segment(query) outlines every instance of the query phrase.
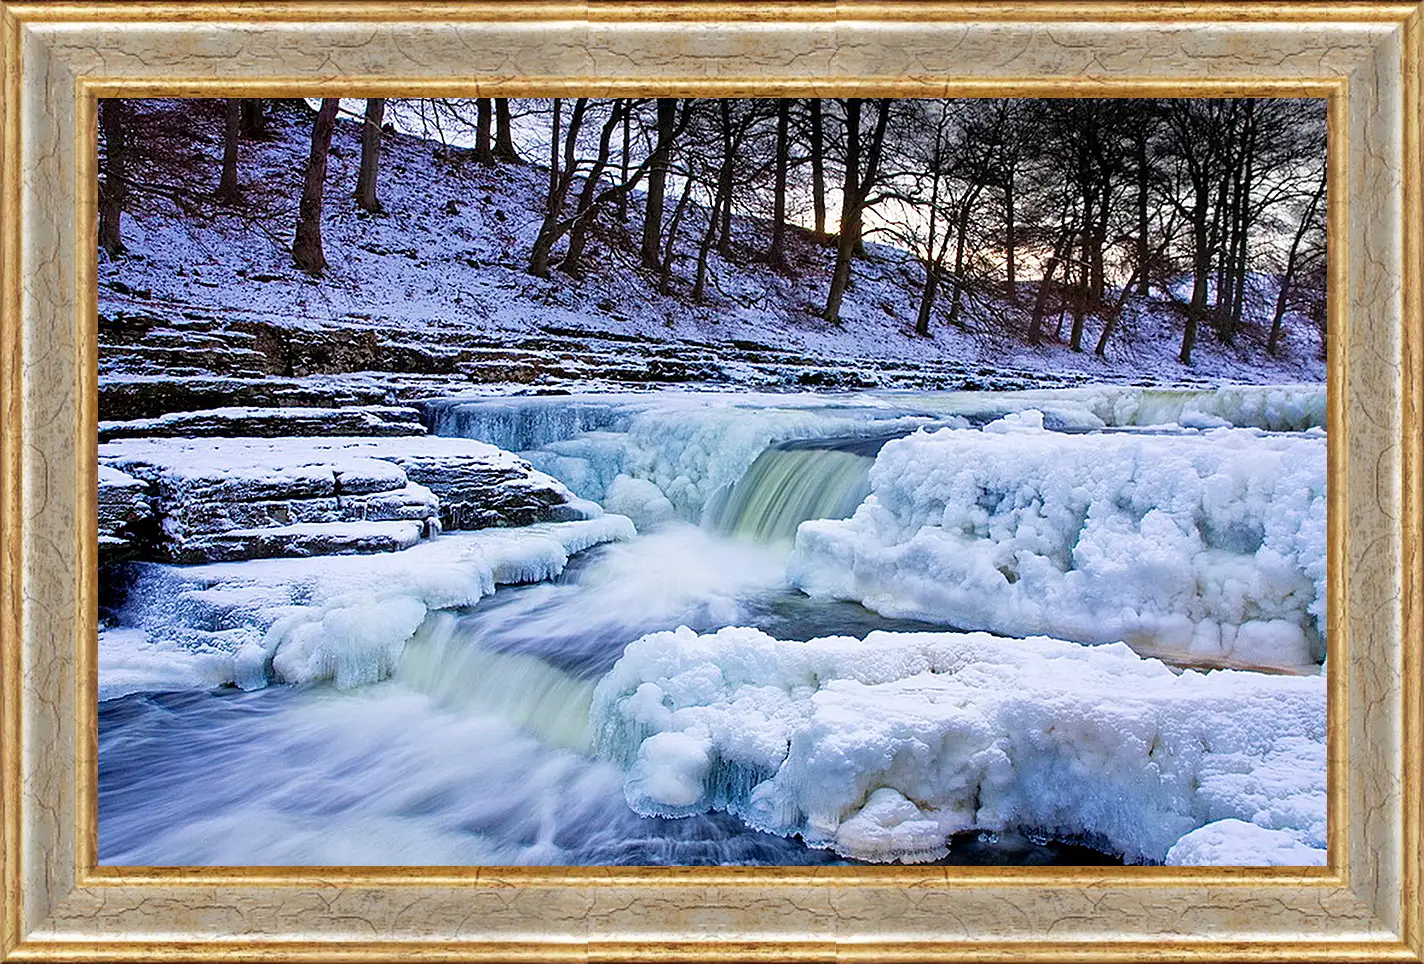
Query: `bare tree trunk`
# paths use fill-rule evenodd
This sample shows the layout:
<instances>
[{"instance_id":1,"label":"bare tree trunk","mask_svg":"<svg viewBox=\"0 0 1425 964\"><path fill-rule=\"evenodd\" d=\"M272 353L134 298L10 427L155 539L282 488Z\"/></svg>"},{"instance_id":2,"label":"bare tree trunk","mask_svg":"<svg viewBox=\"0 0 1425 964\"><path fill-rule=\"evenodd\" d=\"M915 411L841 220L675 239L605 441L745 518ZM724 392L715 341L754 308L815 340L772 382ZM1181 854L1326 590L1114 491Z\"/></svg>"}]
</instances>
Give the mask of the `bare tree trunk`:
<instances>
[{"instance_id":1,"label":"bare tree trunk","mask_svg":"<svg viewBox=\"0 0 1425 964\"><path fill-rule=\"evenodd\" d=\"M723 152L712 206L709 212L709 223L699 249L693 295L694 300L700 302L704 300L708 266L708 256L713 244L713 238L726 230L725 212L731 207L732 177L734 158L734 146L732 138L732 119L730 102L725 99L719 102L720 116L723 129Z\"/></svg>"},{"instance_id":2,"label":"bare tree trunk","mask_svg":"<svg viewBox=\"0 0 1425 964\"><path fill-rule=\"evenodd\" d=\"M940 280L941 267L948 242L948 236L942 240L937 253L937 213L939 208L941 177L938 169L932 168L932 190L927 219L927 241L925 251L925 274L918 306L915 327L916 335L929 338L929 325Z\"/></svg>"},{"instance_id":3,"label":"bare tree trunk","mask_svg":"<svg viewBox=\"0 0 1425 964\"><path fill-rule=\"evenodd\" d=\"M667 294L670 289L675 257L675 248L678 231L690 198L693 180L690 176L684 179L684 185L669 224L662 254L658 291L662 294Z\"/></svg>"},{"instance_id":4,"label":"bare tree trunk","mask_svg":"<svg viewBox=\"0 0 1425 964\"><path fill-rule=\"evenodd\" d=\"M1198 327L1207 306L1208 281L1211 270L1211 258L1210 231L1207 223L1208 185L1204 177L1196 187L1196 204L1193 229L1194 239L1194 286L1185 322L1184 333L1179 356L1180 363L1187 365L1191 363L1191 354L1195 345Z\"/></svg>"},{"instance_id":5,"label":"bare tree trunk","mask_svg":"<svg viewBox=\"0 0 1425 964\"><path fill-rule=\"evenodd\" d=\"M366 100L361 141L362 151L355 197L359 206L365 210L375 213L383 210L377 191L378 174L381 155L385 98L370 98Z\"/></svg>"},{"instance_id":6,"label":"bare tree trunk","mask_svg":"<svg viewBox=\"0 0 1425 964\"><path fill-rule=\"evenodd\" d=\"M1084 310L1097 309L1102 300L1105 278L1103 252L1108 203L1106 185L1090 185L1084 193L1084 213L1083 254L1086 271L1083 281L1084 295Z\"/></svg>"},{"instance_id":7,"label":"bare tree trunk","mask_svg":"<svg viewBox=\"0 0 1425 964\"><path fill-rule=\"evenodd\" d=\"M244 137L255 138L264 136L266 132L265 100L254 98L241 100L241 132Z\"/></svg>"},{"instance_id":8,"label":"bare tree trunk","mask_svg":"<svg viewBox=\"0 0 1425 964\"><path fill-rule=\"evenodd\" d=\"M128 190L126 178L127 149L126 138L127 105L121 100L105 98L99 101L100 124L105 138L104 181L100 184L98 242L110 257L119 257L125 250L121 236L121 217Z\"/></svg>"},{"instance_id":9,"label":"bare tree trunk","mask_svg":"<svg viewBox=\"0 0 1425 964\"><path fill-rule=\"evenodd\" d=\"M499 98L494 100L495 124L495 136L494 155L498 160L508 162L520 162L520 157L513 144L511 116L508 99Z\"/></svg>"},{"instance_id":10,"label":"bare tree trunk","mask_svg":"<svg viewBox=\"0 0 1425 964\"><path fill-rule=\"evenodd\" d=\"M789 124L790 104L787 99L780 99L778 103L773 217L771 246L768 255L769 262L777 269L785 268L785 250L787 184L789 160Z\"/></svg>"},{"instance_id":11,"label":"bare tree trunk","mask_svg":"<svg viewBox=\"0 0 1425 964\"><path fill-rule=\"evenodd\" d=\"M560 178L560 161L561 147L560 128L562 99L554 98L552 102L552 120L550 144L550 159L548 191L546 201L546 214L557 211L558 206L556 200Z\"/></svg>"},{"instance_id":12,"label":"bare tree trunk","mask_svg":"<svg viewBox=\"0 0 1425 964\"><path fill-rule=\"evenodd\" d=\"M1012 161L1007 173L1005 190L1006 200L1006 223L1005 227L1006 247L1006 295L1009 303L1018 305L1018 297L1016 275L1016 225L1014 168Z\"/></svg>"},{"instance_id":13,"label":"bare tree trunk","mask_svg":"<svg viewBox=\"0 0 1425 964\"><path fill-rule=\"evenodd\" d=\"M860 146L860 120L861 100L853 97L846 102L846 144L841 216L838 235L837 256L827 303L822 317L830 324L840 324L839 311L849 279L855 240L859 233L859 226L855 224L856 216L855 198L859 184Z\"/></svg>"},{"instance_id":14,"label":"bare tree trunk","mask_svg":"<svg viewBox=\"0 0 1425 964\"><path fill-rule=\"evenodd\" d=\"M493 111L491 98L476 98L476 105L477 114L476 129L475 159L477 163L488 166L494 165L496 159L493 153L492 138Z\"/></svg>"},{"instance_id":15,"label":"bare tree trunk","mask_svg":"<svg viewBox=\"0 0 1425 964\"><path fill-rule=\"evenodd\" d=\"M1249 236L1252 218L1252 197L1256 143L1255 103L1248 101L1245 109L1247 118L1247 141L1242 168L1236 226L1236 247L1233 267L1234 285L1232 300L1231 331L1235 334L1240 328L1244 319Z\"/></svg>"},{"instance_id":16,"label":"bare tree trunk","mask_svg":"<svg viewBox=\"0 0 1425 964\"><path fill-rule=\"evenodd\" d=\"M224 151L220 181L217 193L218 200L230 203L238 200L239 194L238 171L238 146L240 127L241 101L235 98L229 98L226 102L226 109L224 133Z\"/></svg>"},{"instance_id":17,"label":"bare tree trunk","mask_svg":"<svg viewBox=\"0 0 1425 964\"><path fill-rule=\"evenodd\" d=\"M962 299L964 262L970 213L978 194L978 189L965 199L957 225L956 254L953 281L953 292L950 311L947 321L950 326L958 325Z\"/></svg>"},{"instance_id":18,"label":"bare tree trunk","mask_svg":"<svg viewBox=\"0 0 1425 964\"><path fill-rule=\"evenodd\" d=\"M718 193L709 212L709 220L699 247L696 263L695 278L692 296L695 302L701 303L705 297L709 255L714 245L721 207L723 200L721 193Z\"/></svg>"},{"instance_id":19,"label":"bare tree trunk","mask_svg":"<svg viewBox=\"0 0 1425 964\"><path fill-rule=\"evenodd\" d=\"M660 98L657 102L657 139L650 168L641 247L641 261L646 268L655 269L659 267L660 244L665 188L677 106L677 100L673 98Z\"/></svg>"},{"instance_id":20,"label":"bare tree trunk","mask_svg":"<svg viewBox=\"0 0 1425 964\"><path fill-rule=\"evenodd\" d=\"M549 276L552 247L556 239L554 233L573 172L573 154L586 99L576 99L563 152L567 160L566 170L561 172L561 118L562 100L556 97L552 103L552 119L550 141L550 162L549 181L544 220L532 248L528 273L545 279Z\"/></svg>"},{"instance_id":21,"label":"bare tree trunk","mask_svg":"<svg viewBox=\"0 0 1425 964\"><path fill-rule=\"evenodd\" d=\"M837 248L837 259L823 317L828 324L840 324L840 306L850 282L851 265L860 237L866 197L876 178L890 110L889 100L880 100L877 124L866 153L866 172L861 175L860 120L860 99L849 99L847 103L847 140L845 185L843 191L842 215Z\"/></svg>"},{"instance_id":22,"label":"bare tree trunk","mask_svg":"<svg viewBox=\"0 0 1425 964\"><path fill-rule=\"evenodd\" d=\"M327 265L322 244L321 223L327 160L339 104L339 98L324 98L314 121L309 158L299 210L299 216L293 250L293 257L297 267L314 275L320 274Z\"/></svg>"},{"instance_id":23,"label":"bare tree trunk","mask_svg":"<svg viewBox=\"0 0 1425 964\"><path fill-rule=\"evenodd\" d=\"M1084 258L1081 266L1079 284L1073 300L1073 318L1070 335L1070 349L1076 352L1082 351L1082 336L1087 308L1091 298L1091 276L1090 255L1092 228L1084 226L1084 242L1082 248ZM1086 221L1091 217L1086 207L1085 213Z\"/></svg>"},{"instance_id":24,"label":"bare tree trunk","mask_svg":"<svg viewBox=\"0 0 1425 964\"><path fill-rule=\"evenodd\" d=\"M926 265L925 276L917 308L917 316L915 326L915 333L923 337L928 337L930 333L929 328L936 292L940 282L940 266L930 259Z\"/></svg>"},{"instance_id":25,"label":"bare tree trunk","mask_svg":"<svg viewBox=\"0 0 1425 964\"><path fill-rule=\"evenodd\" d=\"M1138 276L1138 294L1145 299L1150 295L1149 261L1149 171L1147 163L1147 125L1139 128L1135 142L1137 183L1137 258L1139 263Z\"/></svg>"},{"instance_id":26,"label":"bare tree trunk","mask_svg":"<svg viewBox=\"0 0 1425 964\"><path fill-rule=\"evenodd\" d=\"M730 102L725 99L720 102L720 116L722 124L723 152L723 163L720 170L718 189L719 196L724 197L724 203L720 210L717 246L718 253L725 257L730 255L732 195L733 188L732 167L733 148L732 111Z\"/></svg>"},{"instance_id":27,"label":"bare tree trunk","mask_svg":"<svg viewBox=\"0 0 1425 964\"><path fill-rule=\"evenodd\" d=\"M1279 348L1283 321L1288 299L1288 293L1296 268L1300 245L1315 215L1316 210L1326 190L1326 172L1323 168L1322 178L1303 215L1290 247L1286 266L1277 295L1267 348L1269 354L1275 355Z\"/></svg>"},{"instance_id":28,"label":"bare tree trunk","mask_svg":"<svg viewBox=\"0 0 1425 964\"><path fill-rule=\"evenodd\" d=\"M588 231L597 217L597 204L595 199L601 179L611 156L613 135L626 108L626 101L620 99L613 102L610 115L601 132L598 156L592 168L585 178L579 197L575 213L575 221L570 229L568 249L560 268L573 276L581 270L581 262L586 244Z\"/></svg>"},{"instance_id":29,"label":"bare tree trunk","mask_svg":"<svg viewBox=\"0 0 1425 964\"><path fill-rule=\"evenodd\" d=\"M620 172L621 176L620 184L628 184L630 173L630 152L632 105L623 112L622 129L621 164ZM618 198L618 217L620 224L626 224L628 216L628 206L629 192L625 191Z\"/></svg>"},{"instance_id":30,"label":"bare tree trunk","mask_svg":"<svg viewBox=\"0 0 1425 964\"><path fill-rule=\"evenodd\" d=\"M810 100L810 152L812 180L812 198L814 222L814 235L818 242L826 238L826 205L824 159L824 133L822 125L822 102L818 97Z\"/></svg>"},{"instance_id":31,"label":"bare tree trunk","mask_svg":"<svg viewBox=\"0 0 1425 964\"><path fill-rule=\"evenodd\" d=\"M1075 229L1072 224L1068 224L1061 235L1043 273L1036 296L1027 338L1028 343L1032 346L1038 346L1042 339L1042 323L1047 309L1049 293L1052 286L1054 276L1060 266L1069 256Z\"/></svg>"}]
</instances>

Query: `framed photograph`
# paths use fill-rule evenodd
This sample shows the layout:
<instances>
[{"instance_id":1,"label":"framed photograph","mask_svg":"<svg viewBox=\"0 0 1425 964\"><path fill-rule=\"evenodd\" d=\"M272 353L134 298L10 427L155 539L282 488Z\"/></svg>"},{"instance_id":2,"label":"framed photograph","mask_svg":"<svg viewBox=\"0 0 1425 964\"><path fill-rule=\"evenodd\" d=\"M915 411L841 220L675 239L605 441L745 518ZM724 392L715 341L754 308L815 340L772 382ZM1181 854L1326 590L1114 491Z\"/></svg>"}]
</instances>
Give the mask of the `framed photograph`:
<instances>
[{"instance_id":1,"label":"framed photograph","mask_svg":"<svg viewBox=\"0 0 1425 964\"><path fill-rule=\"evenodd\" d=\"M1421 960L1422 267L1421 4L609 3L2 4L3 500L3 960Z\"/></svg>"}]
</instances>

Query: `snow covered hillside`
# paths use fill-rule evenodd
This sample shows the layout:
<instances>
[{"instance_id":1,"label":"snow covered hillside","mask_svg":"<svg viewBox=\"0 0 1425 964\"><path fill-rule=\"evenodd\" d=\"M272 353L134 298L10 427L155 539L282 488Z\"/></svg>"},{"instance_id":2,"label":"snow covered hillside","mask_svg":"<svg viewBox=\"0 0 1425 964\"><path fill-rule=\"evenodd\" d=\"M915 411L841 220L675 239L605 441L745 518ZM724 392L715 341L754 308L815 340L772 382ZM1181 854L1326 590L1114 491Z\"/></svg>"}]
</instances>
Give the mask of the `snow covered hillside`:
<instances>
[{"instance_id":1,"label":"snow covered hillside","mask_svg":"<svg viewBox=\"0 0 1425 964\"><path fill-rule=\"evenodd\" d=\"M286 359L287 371L430 371L443 346L450 373L458 362L479 362L459 374L473 381L531 380L518 366L557 355L568 365L586 357L590 332L619 339L570 374L597 378L620 369L620 353L639 355L650 338L665 343L673 380L695 380L683 356L696 355L704 381L720 366L698 348L714 345L757 364L789 354L802 364L918 373L938 365L960 366L961 381L932 387L996 387L985 380L1014 369L1056 385L1081 380L1172 383L1320 381L1325 373L1315 326L1291 315L1279 359L1265 354L1262 332L1249 326L1232 348L1205 334L1192 366L1181 366L1173 355L1181 320L1165 302L1129 300L1104 359L1051 340L1034 350L1024 344L1025 311L990 299L973 303L954 328L937 321L930 339L914 336L916 290L922 271L905 251L873 243L858 262L839 326L829 326L818 316L834 254L798 229L791 232L790 270L779 273L760 261L767 224L735 217L731 257L712 254L713 287L706 304L693 304L681 284L664 296L638 262L636 243L620 225L597 225L587 272L577 279L556 271L548 281L526 274L528 254L541 218L546 171L530 163L476 164L466 151L394 132L386 138L380 188L385 213L369 214L352 201L359 150L359 124L339 120L329 160L324 228L328 270L317 280L293 267L290 248L311 123L293 107L273 114L265 141L242 141L239 164L243 200L227 207L211 199L221 153L221 109L215 102L150 102L137 104L145 135L133 144L141 171L123 220L128 255L100 261L101 331L155 319L169 332L205 318L267 326L258 344L211 346L228 363L284 375L279 340L309 341L317 330L347 333L315 354ZM203 344L202 332L167 342L172 365ZM1260 277L1249 318L1268 313L1274 293ZM160 344L147 342L130 360L164 362ZM116 353L105 369L116 373L135 368ZM657 365L634 380L661 380ZM706 217L694 207L688 220Z\"/></svg>"}]
</instances>

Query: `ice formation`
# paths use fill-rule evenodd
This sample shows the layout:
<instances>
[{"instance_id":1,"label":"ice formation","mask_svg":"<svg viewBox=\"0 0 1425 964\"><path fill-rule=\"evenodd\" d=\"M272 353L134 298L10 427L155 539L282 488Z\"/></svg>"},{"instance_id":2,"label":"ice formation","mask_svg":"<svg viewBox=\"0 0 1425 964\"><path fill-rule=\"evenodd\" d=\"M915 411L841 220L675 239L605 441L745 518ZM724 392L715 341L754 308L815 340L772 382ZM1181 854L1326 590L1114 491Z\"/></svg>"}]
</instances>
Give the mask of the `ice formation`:
<instances>
[{"instance_id":1,"label":"ice formation","mask_svg":"<svg viewBox=\"0 0 1425 964\"><path fill-rule=\"evenodd\" d=\"M1323 658L1326 590L1326 443L1321 433L1269 434L1257 430L1217 429L1203 432L1067 434L1045 431L1038 411L1028 410L975 430L924 432L885 444L871 473L872 494L848 521L811 521L801 525L787 571L793 584L814 596L855 600L885 615L1019 636L1043 633L1088 643L1125 640L1143 653L1214 663L1309 669Z\"/></svg>"},{"instance_id":2,"label":"ice formation","mask_svg":"<svg viewBox=\"0 0 1425 964\"><path fill-rule=\"evenodd\" d=\"M1051 427L1078 431L1152 425L1203 429L1232 426L1284 431L1318 429L1325 424L1326 395L1323 385L1229 386L1207 389L1147 389L1112 386L996 392L864 392L835 395L665 391L645 393L441 400L426 403L427 416L436 433L482 440L516 452L584 497L601 503L612 497L636 514L662 495L680 518L698 522L708 504L722 498L770 446L792 440L853 438L908 433L920 427L980 425L1010 414L1037 409ZM634 491L621 478L652 484Z\"/></svg>"},{"instance_id":3,"label":"ice formation","mask_svg":"<svg viewBox=\"0 0 1425 964\"><path fill-rule=\"evenodd\" d=\"M596 749L626 769L625 794L641 814L683 815L725 808L754 827L861 859L923 861L946 855L948 836L960 830L1018 828L1095 844L1134 861L1162 862L1185 835L1176 857L1231 863L1237 854L1198 829L1218 821L1241 820L1298 846L1282 851L1302 863L1313 863L1325 837L1325 682L1322 676L1293 677L1234 671L1176 672L1119 644L1092 647L1045 638L1007 640L984 633L870 633L865 640L834 636L803 643L778 641L755 629L729 628L701 637L688 629L652 634L633 643L595 691L591 725Z\"/></svg>"},{"instance_id":4,"label":"ice formation","mask_svg":"<svg viewBox=\"0 0 1425 964\"><path fill-rule=\"evenodd\" d=\"M370 555L272 559L182 567L151 563L135 564L129 604L121 614L125 629L105 631L100 640L101 700L140 690L179 689L233 682L246 689L265 687L270 678L283 682L330 681L343 688L375 682L390 675L405 645L432 611L470 605L494 591L496 585L540 581L560 573L571 555L600 543L633 538L633 525L623 516L606 515L596 519L444 535L400 552Z\"/></svg>"}]
</instances>

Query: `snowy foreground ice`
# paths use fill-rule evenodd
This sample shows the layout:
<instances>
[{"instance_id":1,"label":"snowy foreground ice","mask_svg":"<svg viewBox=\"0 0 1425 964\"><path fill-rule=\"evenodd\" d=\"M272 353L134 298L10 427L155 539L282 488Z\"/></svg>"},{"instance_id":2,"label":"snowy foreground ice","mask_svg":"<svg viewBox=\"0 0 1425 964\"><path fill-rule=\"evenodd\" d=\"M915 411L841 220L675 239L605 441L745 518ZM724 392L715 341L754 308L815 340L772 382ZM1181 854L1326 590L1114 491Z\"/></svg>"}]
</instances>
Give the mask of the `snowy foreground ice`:
<instances>
[{"instance_id":1,"label":"snowy foreground ice","mask_svg":"<svg viewBox=\"0 0 1425 964\"><path fill-rule=\"evenodd\" d=\"M341 689L376 682L390 675L406 644L432 611L472 605L495 590L496 585L538 582L560 574L571 555L601 543L634 537L634 529L626 518L608 514L596 519L445 535L397 553L261 560L184 567L138 563L125 614L126 627L100 631L99 699L111 699L131 692L182 689L235 683L245 689L262 688L271 680L298 684L328 679Z\"/></svg>"},{"instance_id":2,"label":"snowy foreground ice","mask_svg":"<svg viewBox=\"0 0 1425 964\"><path fill-rule=\"evenodd\" d=\"M627 769L625 796L640 813L678 815L725 808L755 827L861 859L923 861L945 856L948 835L961 830L1024 827L1049 835L1087 840L1132 860L1256 864L1324 864L1325 828L1325 677L1290 677L1232 671L1176 673L1156 660L1140 658L1122 644L1091 647L1045 638L1007 640L984 633L870 633L863 641L844 636L789 643L743 627L700 636L687 629L646 636L631 645L594 694L593 724L596 749Z\"/></svg>"}]
</instances>

